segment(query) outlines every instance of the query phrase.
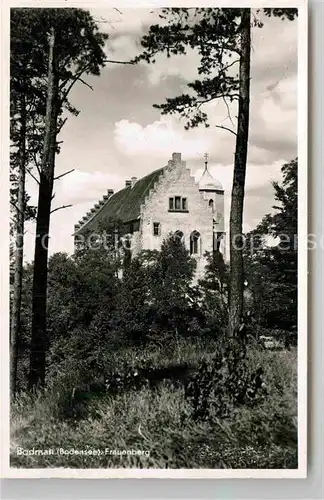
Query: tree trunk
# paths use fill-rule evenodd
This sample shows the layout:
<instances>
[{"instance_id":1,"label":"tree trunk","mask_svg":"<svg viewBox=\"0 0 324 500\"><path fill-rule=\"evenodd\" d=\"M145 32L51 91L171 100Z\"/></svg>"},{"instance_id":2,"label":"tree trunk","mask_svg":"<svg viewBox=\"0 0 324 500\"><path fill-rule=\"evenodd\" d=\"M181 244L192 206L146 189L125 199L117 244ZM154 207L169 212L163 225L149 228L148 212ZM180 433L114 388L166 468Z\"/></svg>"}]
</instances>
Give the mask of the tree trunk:
<instances>
[{"instance_id":1,"label":"tree trunk","mask_svg":"<svg viewBox=\"0 0 324 500\"><path fill-rule=\"evenodd\" d=\"M51 204L52 197L55 161L55 152L57 128L58 106L58 81L55 62L55 37L54 28L52 28L49 39L48 85L47 95L45 133L40 178L36 230L32 300L32 331L30 361L29 384L30 389L45 383L45 367L47 343L46 321L48 248Z\"/></svg>"},{"instance_id":2,"label":"tree trunk","mask_svg":"<svg viewBox=\"0 0 324 500\"><path fill-rule=\"evenodd\" d=\"M21 125L19 143L19 163L18 182L17 203L16 212L15 243L14 274L13 291L11 312L10 353L10 384L11 394L14 395L17 387L17 374L18 354L20 330L20 319L21 307L22 285L23 257L24 234L25 194L26 152L26 129L27 125L26 106L25 96L22 92L20 103L21 107L20 114Z\"/></svg>"},{"instance_id":3,"label":"tree trunk","mask_svg":"<svg viewBox=\"0 0 324 500\"><path fill-rule=\"evenodd\" d=\"M234 336L240 323L243 311L243 242L242 231L244 196L248 144L249 122L250 84L250 62L251 42L250 9L242 9L241 22L241 47L239 76L240 82L237 133L233 180L231 200L230 221L230 279L229 302L229 335Z\"/></svg>"}]
</instances>

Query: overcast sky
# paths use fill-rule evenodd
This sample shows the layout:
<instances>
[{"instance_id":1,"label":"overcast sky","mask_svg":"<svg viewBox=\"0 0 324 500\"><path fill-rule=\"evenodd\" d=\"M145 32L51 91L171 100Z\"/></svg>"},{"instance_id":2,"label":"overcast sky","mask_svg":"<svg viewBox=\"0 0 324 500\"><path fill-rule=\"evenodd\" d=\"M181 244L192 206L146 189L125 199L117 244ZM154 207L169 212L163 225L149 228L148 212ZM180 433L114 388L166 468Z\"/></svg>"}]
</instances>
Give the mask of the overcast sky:
<instances>
[{"instance_id":1,"label":"overcast sky","mask_svg":"<svg viewBox=\"0 0 324 500\"><path fill-rule=\"evenodd\" d=\"M212 127L208 129L201 127L188 131L184 130L183 123L176 117L160 116L159 110L153 108L153 103L163 103L165 99L186 91L186 83L196 77L197 54L191 53L173 58L158 57L154 65L141 64L137 66L110 64L103 70L100 77L88 77L87 82L93 87L93 91L81 84L75 85L70 101L81 111L78 117L70 116L59 138L64 141L56 162L56 176L73 168L74 172L56 182L53 208L65 204L73 204L72 208L58 211L52 215L51 226L50 254L59 251L73 252L73 225L111 188L116 191L124 187L125 180L133 176L140 177L167 164L173 152L180 152L197 180L203 171L203 153L208 152L211 174L223 184L225 191L225 219L228 226L235 139L229 132L214 128L215 123L231 127L225 106L221 103L210 103L208 110ZM272 180L280 180L280 166L297 156L297 21L290 22L264 17L264 28L253 28L253 44L251 66L251 95L250 132L244 216L245 230L253 229L266 213L270 211L273 203ZM110 59L127 60L139 53L139 41L150 25L157 22L157 13L147 9L94 9L90 11L100 24L101 29L110 35L106 49ZM34 226L28 223L24 259L32 261L34 249ZM35 204L37 199L37 185L29 178L28 189ZM234 107L231 115L236 115Z\"/></svg>"}]
</instances>

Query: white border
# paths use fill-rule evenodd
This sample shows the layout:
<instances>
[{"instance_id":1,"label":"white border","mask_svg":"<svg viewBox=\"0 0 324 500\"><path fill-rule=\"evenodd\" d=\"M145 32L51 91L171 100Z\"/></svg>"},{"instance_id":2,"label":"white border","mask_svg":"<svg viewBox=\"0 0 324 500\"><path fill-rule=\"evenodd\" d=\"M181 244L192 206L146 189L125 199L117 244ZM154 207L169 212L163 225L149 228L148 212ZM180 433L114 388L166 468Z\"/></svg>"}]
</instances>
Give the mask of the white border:
<instances>
[{"instance_id":1,"label":"white border","mask_svg":"<svg viewBox=\"0 0 324 500\"><path fill-rule=\"evenodd\" d=\"M298 435L298 469L214 469L183 469L171 470L149 469L75 469L61 468L33 469L9 468L9 335L1 335L1 352L8 354L2 358L1 373L1 400L2 404L1 417L1 456L2 460L1 477L10 478L166 478L190 479L215 478L229 479L233 478L307 478L307 338L308 316L307 291L308 269L307 244L308 235L307 206L308 175L307 170L307 123L308 115L307 111L308 37L308 17L307 0L281 0L280 2L272 0L236 0L224 0L220 2L205 2L201 0L194 2L177 1L163 1L163 6L200 6L220 5L224 7L299 7L298 26L298 285ZM0 304L1 318L1 332L9 332L9 303L8 282L9 260L9 148L9 77L0 79L2 96L1 131L2 162L0 187L1 191L0 197L3 209L0 216L1 246L0 282L1 286ZM156 8L162 6L160 1L154 0L134 3L128 0L122 3L109 1L75 1L28 0L14 1L4 4L2 0L1 17L1 31L2 35L1 54L2 75L7 75L9 66L9 15L10 7L82 7L86 8L103 7L141 7Z\"/></svg>"}]
</instances>

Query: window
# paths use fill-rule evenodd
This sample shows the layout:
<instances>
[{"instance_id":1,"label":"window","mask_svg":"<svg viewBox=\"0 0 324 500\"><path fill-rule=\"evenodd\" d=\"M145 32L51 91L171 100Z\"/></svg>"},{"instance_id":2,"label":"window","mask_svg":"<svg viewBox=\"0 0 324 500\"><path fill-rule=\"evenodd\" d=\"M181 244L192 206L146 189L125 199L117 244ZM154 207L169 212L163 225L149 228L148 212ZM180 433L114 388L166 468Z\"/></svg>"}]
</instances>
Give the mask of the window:
<instances>
[{"instance_id":1,"label":"window","mask_svg":"<svg viewBox=\"0 0 324 500\"><path fill-rule=\"evenodd\" d=\"M176 197L169 198L169 211L186 212L188 212L188 209L187 198L183 198L179 196L174 196Z\"/></svg>"},{"instance_id":2,"label":"window","mask_svg":"<svg viewBox=\"0 0 324 500\"><path fill-rule=\"evenodd\" d=\"M154 222L153 225L153 235L155 236L159 236L160 234L160 223L158 222Z\"/></svg>"},{"instance_id":3,"label":"window","mask_svg":"<svg viewBox=\"0 0 324 500\"><path fill-rule=\"evenodd\" d=\"M121 240L122 240L123 252L123 263L125 268L129 267L130 264L132 259L132 249L131 251L132 244L132 240L130 236L129 235L125 235Z\"/></svg>"},{"instance_id":4,"label":"window","mask_svg":"<svg viewBox=\"0 0 324 500\"><path fill-rule=\"evenodd\" d=\"M184 235L182 231L178 230L176 232L175 230L174 236L175 240L181 242L183 241L184 237Z\"/></svg>"},{"instance_id":5,"label":"window","mask_svg":"<svg viewBox=\"0 0 324 500\"><path fill-rule=\"evenodd\" d=\"M214 212L214 203L213 199L210 199L209 202L209 207L211 207L212 211L213 214Z\"/></svg>"},{"instance_id":6,"label":"window","mask_svg":"<svg viewBox=\"0 0 324 500\"><path fill-rule=\"evenodd\" d=\"M191 255L195 255L200 254L200 244L201 242L200 237L200 233L196 231L193 231L190 236L190 253Z\"/></svg>"}]
</instances>

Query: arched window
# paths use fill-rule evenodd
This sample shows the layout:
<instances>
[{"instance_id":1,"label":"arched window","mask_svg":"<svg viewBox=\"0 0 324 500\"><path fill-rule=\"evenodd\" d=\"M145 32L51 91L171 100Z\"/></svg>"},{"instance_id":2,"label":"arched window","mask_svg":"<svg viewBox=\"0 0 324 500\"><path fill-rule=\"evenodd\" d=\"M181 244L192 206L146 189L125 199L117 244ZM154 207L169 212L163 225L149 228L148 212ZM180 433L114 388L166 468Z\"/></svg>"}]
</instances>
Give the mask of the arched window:
<instances>
[{"instance_id":1,"label":"arched window","mask_svg":"<svg viewBox=\"0 0 324 500\"><path fill-rule=\"evenodd\" d=\"M212 213L214 213L214 203L213 199L210 199L209 202L209 207L212 209Z\"/></svg>"},{"instance_id":2,"label":"arched window","mask_svg":"<svg viewBox=\"0 0 324 500\"><path fill-rule=\"evenodd\" d=\"M131 236L128 234L121 238L121 239L123 251L123 260L124 268L128 268L130 264L132 259L132 240Z\"/></svg>"},{"instance_id":3,"label":"arched window","mask_svg":"<svg viewBox=\"0 0 324 500\"><path fill-rule=\"evenodd\" d=\"M190 236L190 254L192 255L196 255L201 253L200 250L201 241L200 234L198 231L193 231Z\"/></svg>"},{"instance_id":4,"label":"arched window","mask_svg":"<svg viewBox=\"0 0 324 500\"><path fill-rule=\"evenodd\" d=\"M174 232L174 238L180 242L183 242L184 240L184 235L182 231L178 230Z\"/></svg>"}]
</instances>

